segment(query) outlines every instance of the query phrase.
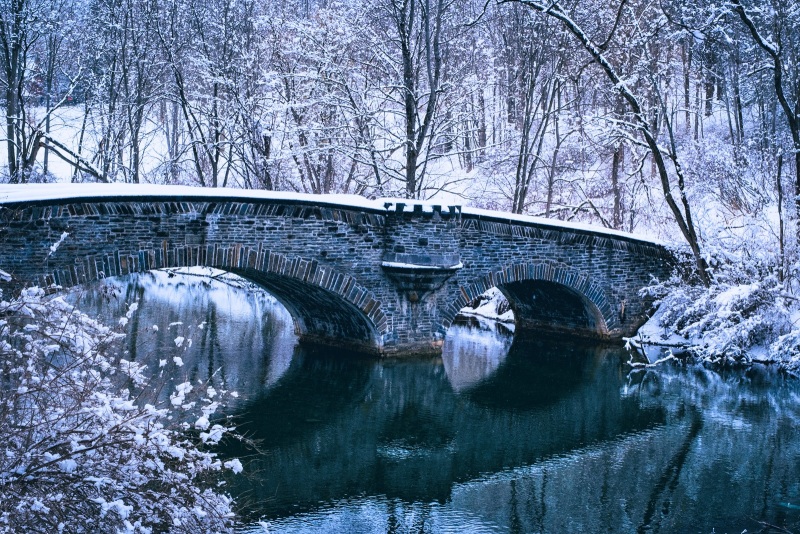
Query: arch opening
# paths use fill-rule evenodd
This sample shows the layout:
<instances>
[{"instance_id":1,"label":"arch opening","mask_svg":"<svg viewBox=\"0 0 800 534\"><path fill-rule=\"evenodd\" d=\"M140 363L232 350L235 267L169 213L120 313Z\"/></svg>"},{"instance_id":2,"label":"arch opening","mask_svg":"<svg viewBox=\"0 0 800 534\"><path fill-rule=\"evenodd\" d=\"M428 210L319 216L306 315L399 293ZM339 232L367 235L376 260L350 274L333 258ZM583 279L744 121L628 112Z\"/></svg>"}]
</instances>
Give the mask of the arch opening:
<instances>
[{"instance_id":1,"label":"arch opening","mask_svg":"<svg viewBox=\"0 0 800 534\"><path fill-rule=\"evenodd\" d=\"M619 324L621 319L613 311L612 296L585 273L566 265L553 262L511 264L490 271L466 284L461 285L459 297L450 308L453 318L460 314L474 314L475 303L483 302L493 294L502 294L514 317L500 317L514 323L516 332L527 331L597 340L610 339L620 333ZM497 301L489 303L489 308L499 310L503 307Z\"/></svg>"},{"instance_id":2,"label":"arch opening","mask_svg":"<svg viewBox=\"0 0 800 534\"><path fill-rule=\"evenodd\" d=\"M161 269L204 267L230 272L261 286L276 298L292 315L296 333L302 342L334 346L361 352L381 354L384 349L384 335L388 329L389 322L381 306L372 293L358 283L353 277L300 257L288 257L278 253L258 252L242 247L233 247L222 252L212 254L201 247L190 255L166 253L160 250L142 251L136 255L113 251L100 255L69 259L63 262L68 267L54 270L40 277L42 287L66 288L104 278L108 275L115 276Z\"/></svg>"},{"instance_id":3,"label":"arch opening","mask_svg":"<svg viewBox=\"0 0 800 534\"><path fill-rule=\"evenodd\" d=\"M585 338L604 338L608 336L607 324L600 310L587 296L566 285L552 281L532 279L512 282L497 286L508 301L514 314L517 331L534 331L553 335L564 334Z\"/></svg>"},{"instance_id":4,"label":"arch opening","mask_svg":"<svg viewBox=\"0 0 800 534\"><path fill-rule=\"evenodd\" d=\"M293 360L297 341L290 312L271 294L252 290L252 284L241 284L245 279L224 276L227 272L194 268L174 271L155 270L111 277L80 285L59 294L79 310L107 325L117 325L125 334L123 345L125 358L145 365L155 373L174 356L180 356L180 372L213 386L236 390L247 398L278 382ZM171 390L158 391L161 400L166 401ZM228 405L233 408L237 402L230 399Z\"/></svg>"},{"instance_id":5,"label":"arch opening","mask_svg":"<svg viewBox=\"0 0 800 534\"><path fill-rule=\"evenodd\" d=\"M544 355L551 353L553 347L559 347L558 354L596 350L598 340L608 339L607 321L599 307L584 293L563 283L539 279L524 279L498 284L481 293L459 312L448 331L443 352L443 359L446 371L454 389L464 391L488 380L507 365L514 346L523 343L528 347L533 343L540 347L548 348ZM551 363L541 354L536 354L545 366Z\"/></svg>"},{"instance_id":6,"label":"arch opening","mask_svg":"<svg viewBox=\"0 0 800 534\"><path fill-rule=\"evenodd\" d=\"M233 273L243 277L262 287L275 297L289 312L295 322L295 328L301 342L314 343L341 347L366 352L378 352L382 350L381 336L376 325L364 311L341 295L329 290L294 277L250 269L245 270L231 269Z\"/></svg>"}]
</instances>

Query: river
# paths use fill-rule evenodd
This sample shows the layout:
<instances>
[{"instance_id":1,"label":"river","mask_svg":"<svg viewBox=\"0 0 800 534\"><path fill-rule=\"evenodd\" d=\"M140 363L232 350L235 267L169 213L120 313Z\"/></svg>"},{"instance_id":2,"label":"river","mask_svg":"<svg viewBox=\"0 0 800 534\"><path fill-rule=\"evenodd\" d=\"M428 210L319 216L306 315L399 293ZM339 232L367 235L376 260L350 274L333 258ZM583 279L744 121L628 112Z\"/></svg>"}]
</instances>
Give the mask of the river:
<instances>
[{"instance_id":1,"label":"river","mask_svg":"<svg viewBox=\"0 0 800 534\"><path fill-rule=\"evenodd\" d=\"M243 532L259 532L263 523L273 532L393 533L418 532L755 532L772 526L800 531L800 382L766 368L713 370L693 365L664 365L654 369L632 369L623 347L580 344L568 340L513 336L500 325L467 321L449 329L441 358L377 359L323 347L298 346L289 313L270 296L200 277L155 272L102 282L69 296L84 311L114 324L129 311L127 356L156 367L165 354L181 356L184 375L173 380L203 380L239 393L228 409L240 430L257 443L257 447L229 442L222 454L241 457L246 471L227 480L245 522Z\"/></svg>"}]
</instances>

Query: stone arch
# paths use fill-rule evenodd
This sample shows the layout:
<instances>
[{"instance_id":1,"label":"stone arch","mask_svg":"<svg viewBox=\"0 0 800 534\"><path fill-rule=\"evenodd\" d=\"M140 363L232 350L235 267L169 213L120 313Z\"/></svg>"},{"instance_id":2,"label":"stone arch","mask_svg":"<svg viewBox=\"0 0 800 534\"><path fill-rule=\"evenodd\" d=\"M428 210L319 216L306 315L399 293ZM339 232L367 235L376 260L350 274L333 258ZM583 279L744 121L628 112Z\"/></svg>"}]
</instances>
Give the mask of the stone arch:
<instances>
[{"instance_id":1,"label":"stone arch","mask_svg":"<svg viewBox=\"0 0 800 534\"><path fill-rule=\"evenodd\" d=\"M257 249L238 244L227 246L182 246L170 248L140 250L134 253L116 251L77 258L66 268L54 270L36 280L43 287L59 286L66 288L112 276L117 276L157 269L201 266L220 269L237 274L267 289L291 312L301 339L348 347L370 352L382 352L384 335L389 332L389 322L380 302L373 293L361 285L351 276L309 259L288 256L258 247Z\"/></svg>"},{"instance_id":2,"label":"stone arch","mask_svg":"<svg viewBox=\"0 0 800 534\"><path fill-rule=\"evenodd\" d=\"M566 265L553 262L528 262L511 264L491 270L473 282L461 285L458 297L449 310L451 319L443 325L446 329L457 313L484 292L493 287L500 289L509 301L516 315L517 323L525 328L538 328L554 332L567 331L586 337L606 338L620 326L620 318L602 288L585 273ZM568 328L559 328L555 321L558 317L542 313L537 316L529 300L536 299L545 300L545 306L556 303L564 321L572 321Z\"/></svg>"}]
</instances>

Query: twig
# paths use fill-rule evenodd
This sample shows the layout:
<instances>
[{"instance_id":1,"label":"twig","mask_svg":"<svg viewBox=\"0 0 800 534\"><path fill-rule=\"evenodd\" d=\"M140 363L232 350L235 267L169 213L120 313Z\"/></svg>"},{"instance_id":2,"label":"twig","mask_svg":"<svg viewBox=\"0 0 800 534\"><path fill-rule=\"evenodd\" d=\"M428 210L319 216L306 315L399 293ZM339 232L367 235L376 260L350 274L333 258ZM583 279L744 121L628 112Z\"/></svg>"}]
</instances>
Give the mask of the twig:
<instances>
[{"instance_id":1,"label":"twig","mask_svg":"<svg viewBox=\"0 0 800 534\"><path fill-rule=\"evenodd\" d=\"M772 524L765 521L757 520L753 519L754 521L767 528L776 530L776 531L785 533L790 534L795 534L791 531L785 528L775 525Z\"/></svg>"}]
</instances>

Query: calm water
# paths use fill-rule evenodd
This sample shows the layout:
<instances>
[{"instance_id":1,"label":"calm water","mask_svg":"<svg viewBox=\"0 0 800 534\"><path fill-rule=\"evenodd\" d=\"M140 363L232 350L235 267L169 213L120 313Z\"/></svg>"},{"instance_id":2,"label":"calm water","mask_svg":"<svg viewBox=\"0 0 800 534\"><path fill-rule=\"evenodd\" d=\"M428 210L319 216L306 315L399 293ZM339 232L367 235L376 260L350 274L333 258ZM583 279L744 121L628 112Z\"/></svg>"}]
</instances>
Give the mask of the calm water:
<instances>
[{"instance_id":1,"label":"calm water","mask_svg":"<svg viewBox=\"0 0 800 534\"><path fill-rule=\"evenodd\" d=\"M663 367L656 371L634 371L624 364L630 356L619 349L540 340L516 340L492 328L452 327L441 359L376 360L329 349L297 348L290 316L272 299L196 278L153 273L141 277L112 280L75 298L110 322L125 314L129 301L140 302L126 326L139 334L127 348L132 356L147 362L179 351L188 377L223 382L241 394L235 407L242 431L259 441L259 452L231 444L225 453L245 458L247 476L232 477L230 484L254 533L257 519L268 523L270 532L406 533L411 532L769 532L768 524L800 532L800 384L764 369L714 372L697 367ZM176 336L191 340L176 346Z\"/></svg>"}]
</instances>

